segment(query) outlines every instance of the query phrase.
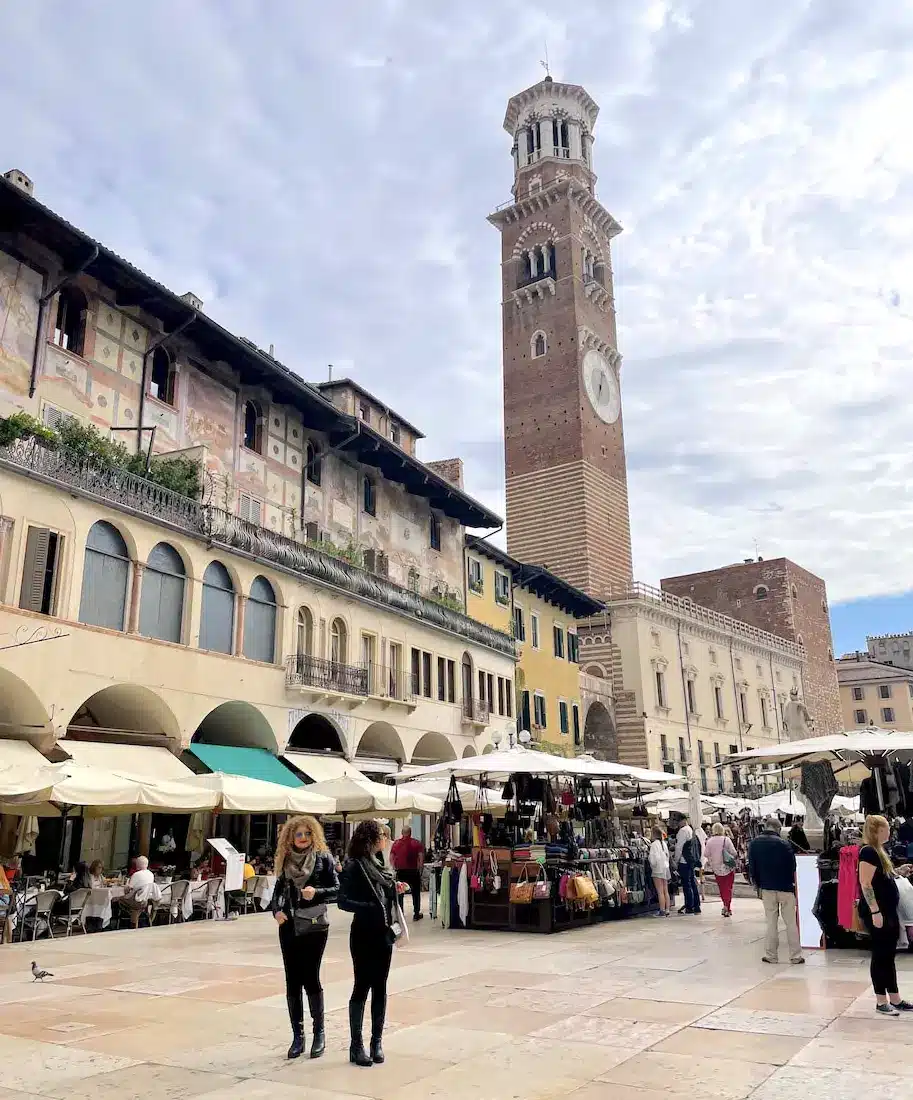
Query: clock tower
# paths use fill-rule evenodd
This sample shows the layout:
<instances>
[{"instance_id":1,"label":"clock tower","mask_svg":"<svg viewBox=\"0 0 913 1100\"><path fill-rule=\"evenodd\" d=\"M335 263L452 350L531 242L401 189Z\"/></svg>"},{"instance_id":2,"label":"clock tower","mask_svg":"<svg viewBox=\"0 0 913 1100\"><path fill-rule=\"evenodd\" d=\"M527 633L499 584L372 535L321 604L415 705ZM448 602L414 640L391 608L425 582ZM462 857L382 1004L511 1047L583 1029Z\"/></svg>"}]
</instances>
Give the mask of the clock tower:
<instances>
[{"instance_id":1,"label":"clock tower","mask_svg":"<svg viewBox=\"0 0 913 1100\"><path fill-rule=\"evenodd\" d=\"M550 76L510 99L503 125L513 140L514 178L512 201L489 216L502 235L503 358L508 552L523 562L544 565L596 598L606 598L612 589L626 588L632 580L632 560L620 389L621 359L617 351L610 242L622 229L596 199L592 157L593 131L599 108L582 87L556 82Z\"/></svg>"}]
</instances>

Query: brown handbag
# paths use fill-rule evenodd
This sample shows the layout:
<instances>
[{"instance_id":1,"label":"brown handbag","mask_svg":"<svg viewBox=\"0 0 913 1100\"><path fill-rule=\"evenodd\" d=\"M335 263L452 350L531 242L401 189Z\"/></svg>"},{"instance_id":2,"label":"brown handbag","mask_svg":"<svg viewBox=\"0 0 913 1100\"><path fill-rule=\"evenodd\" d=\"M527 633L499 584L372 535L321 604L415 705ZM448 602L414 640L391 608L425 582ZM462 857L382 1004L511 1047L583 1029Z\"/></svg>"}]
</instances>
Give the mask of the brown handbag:
<instances>
[{"instance_id":1,"label":"brown handbag","mask_svg":"<svg viewBox=\"0 0 913 1100\"><path fill-rule=\"evenodd\" d=\"M524 867L517 881L511 884L509 894L509 899L512 904L531 904L533 899L534 885L529 880L526 867Z\"/></svg>"}]
</instances>

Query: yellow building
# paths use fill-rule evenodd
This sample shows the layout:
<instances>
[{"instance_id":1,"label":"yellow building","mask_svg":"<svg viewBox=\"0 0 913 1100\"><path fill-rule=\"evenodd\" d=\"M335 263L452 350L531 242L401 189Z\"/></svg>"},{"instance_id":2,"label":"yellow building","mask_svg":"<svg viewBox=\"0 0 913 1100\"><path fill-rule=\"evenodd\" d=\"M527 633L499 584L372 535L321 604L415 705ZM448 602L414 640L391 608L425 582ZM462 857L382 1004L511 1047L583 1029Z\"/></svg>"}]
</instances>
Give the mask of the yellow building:
<instances>
[{"instance_id":1,"label":"yellow building","mask_svg":"<svg viewBox=\"0 0 913 1100\"><path fill-rule=\"evenodd\" d=\"M571 756L583 748L583 721L580 696L580 677L577 623L601 611L601 604L542 567L522 564L482 538L466 537L466 610L470 616L499 631L512 629L517 646L516 699L511 699L510 684L499 679L484 684L479 678L479 697L492 711L493 742L499 738L494 716L508 720L504 735L505 744L514 728L529 731L534 746Z\"/></svg>"},{"instance_id":2,"label":"yellow building","mask_svg":"<svg viewBox=\"0 0 913 1100\"><path fill-rule=\"evenodd\" d=\"M909 731L913 730L913 671L890 664L874 660L864 652L840 657L836 663L845 730L860 728L872 724L882 728Z\"/></svg>"}]
</instances>

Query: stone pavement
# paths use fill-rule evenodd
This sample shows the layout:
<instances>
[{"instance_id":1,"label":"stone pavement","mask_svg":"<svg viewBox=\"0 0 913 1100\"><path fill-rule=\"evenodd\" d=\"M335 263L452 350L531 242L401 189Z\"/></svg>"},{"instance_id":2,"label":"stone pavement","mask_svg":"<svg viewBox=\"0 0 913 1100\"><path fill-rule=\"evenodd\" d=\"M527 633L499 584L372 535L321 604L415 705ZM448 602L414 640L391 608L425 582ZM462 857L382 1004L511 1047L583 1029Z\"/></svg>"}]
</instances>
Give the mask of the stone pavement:
<instances>
[{"instance_id":1,"label":"stone pavement","mask_svg":"<svg viewBox=\"0 0 913 1100\"><path fill-rule=\"evenodd\" d=\"M350 979L345 915L336 913L323 973L329 1011L327 1056L317 1062L285 1060L289 1036L275 926L270 916L101 934L0 949L0 1100L29 1097L199 1100L464 1100L572 1100L753 1097L757 1100L838 1100L869 1095L884 1100L906 1100L913 1089L913 1019L874 1017L865 954L809 952L806 967L761 963L761 905L753 899L737 901L734 920L724 921L710 902L701 917L643 918L552 936L443 931L426 920L410 927L414 938L395 954L384 1066L362 1069L348 1065L345 1011ZM56 975L52 982L33 984L28 966L33 958ZM913 995L913 960L901 959L902 983Z\"/></svg>"}]
</instances>

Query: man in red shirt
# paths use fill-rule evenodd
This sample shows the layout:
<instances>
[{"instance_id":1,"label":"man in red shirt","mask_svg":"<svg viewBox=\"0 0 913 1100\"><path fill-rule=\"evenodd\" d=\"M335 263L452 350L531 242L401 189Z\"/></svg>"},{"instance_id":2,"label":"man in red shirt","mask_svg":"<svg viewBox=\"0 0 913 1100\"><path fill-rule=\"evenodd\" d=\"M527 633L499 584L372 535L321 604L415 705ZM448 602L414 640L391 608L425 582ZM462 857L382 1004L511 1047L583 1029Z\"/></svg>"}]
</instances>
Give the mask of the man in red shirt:
<instances>
[{"instance_id":1,"label":"man in red shirt","mask_svg":"<svg viewBox=\"0 0 913 1100\"><path fill-rule=\"evenodd\" d=\"M421 889L424 858L424 849L422 843L412 837L412 828L403 827L400 838L392 845L390 856L391 863L396 873L397 880L406 883L409 887L412 895L414 920L420 920L424 917L421 908Z\"/></svg>"}]
</instances>

